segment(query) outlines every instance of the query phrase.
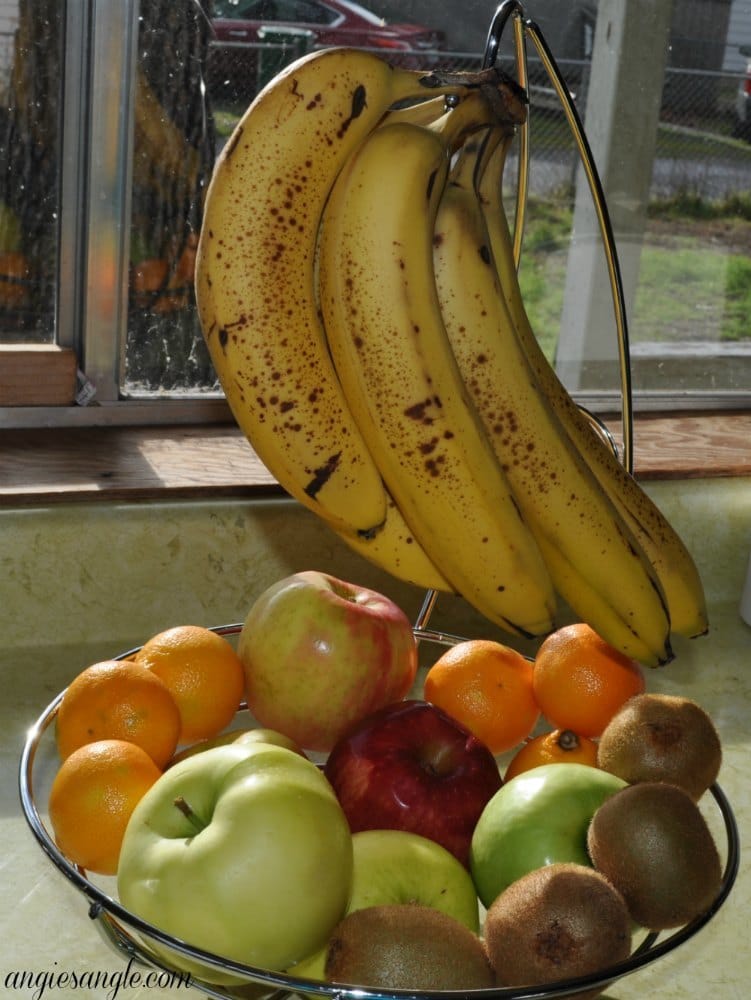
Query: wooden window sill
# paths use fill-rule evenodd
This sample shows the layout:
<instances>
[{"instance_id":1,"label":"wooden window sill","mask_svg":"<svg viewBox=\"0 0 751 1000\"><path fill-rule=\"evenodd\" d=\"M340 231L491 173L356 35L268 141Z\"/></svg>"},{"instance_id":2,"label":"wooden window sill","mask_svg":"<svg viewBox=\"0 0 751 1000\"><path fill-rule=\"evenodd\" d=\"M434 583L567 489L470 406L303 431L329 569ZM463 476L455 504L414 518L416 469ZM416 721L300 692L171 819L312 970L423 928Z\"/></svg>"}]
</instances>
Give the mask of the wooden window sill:
<instances>
[{"instance_id":1,"label":"wooden window sill","mask_svg":"<svg viewBox=\"0 0 751 1000\"><path fill-rule=\"evenodd\" d=\"M264 497L285 495L234 425L219 426L34 429L0 430L0 506L37 505L66 502L102 500L206 499L220 497ZM634 429L635 475L642 480L751 475L751 411L707 413L691 412L675 414L637 416ZM617 435L617 421L611 429Z\"/></svg>"}]
</instances>

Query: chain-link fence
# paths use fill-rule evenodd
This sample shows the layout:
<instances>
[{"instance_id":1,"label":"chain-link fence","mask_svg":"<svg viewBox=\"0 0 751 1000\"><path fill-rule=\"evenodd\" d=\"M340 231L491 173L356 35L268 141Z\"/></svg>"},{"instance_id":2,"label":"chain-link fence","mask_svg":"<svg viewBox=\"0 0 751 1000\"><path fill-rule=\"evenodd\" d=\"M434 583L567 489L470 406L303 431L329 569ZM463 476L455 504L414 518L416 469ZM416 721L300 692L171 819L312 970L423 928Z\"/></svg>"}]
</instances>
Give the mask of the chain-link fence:
<instances>
[{"instance_id":1,"label":"chain-link fence","mask_svg":"<svg viewBox=\"0 0 751 1000\"><path fill-rule=\"evenodd\" d=\"M751 191L751 144L735 138L735 100L740 81L738 75L674 68L666 70L652 181L652 198L663 199L684 195L722 201ZM306 38L293 34L264 46L215 44L211 53L209 88L215 111L219 114L225 133L256 92L275 72L305 50ZM572 189L578 161L576 148L555 93L540 66L530 59L530 146L531 152L530 189L533 194L563 196ZM590 65L587 61L561 61L558 66L576 100L581 119L585 119ZM420 53L420 66L434 62L448 70L475 70L481 66L482 54L452 52Z\"/></svg>"}]
</instances>

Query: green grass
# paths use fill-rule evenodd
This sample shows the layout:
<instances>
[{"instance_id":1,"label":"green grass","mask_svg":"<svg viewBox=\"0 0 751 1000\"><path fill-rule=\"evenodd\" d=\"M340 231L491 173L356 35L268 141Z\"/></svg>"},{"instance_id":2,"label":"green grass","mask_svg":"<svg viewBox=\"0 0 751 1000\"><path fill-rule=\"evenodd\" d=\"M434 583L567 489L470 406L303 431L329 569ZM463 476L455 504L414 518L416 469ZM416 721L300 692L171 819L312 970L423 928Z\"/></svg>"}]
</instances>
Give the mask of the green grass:
<instances>
[{"instance_id":1,"label":"green grass","mask_svg":"<svg viewBox=\"0 0 751 1000\"><path fill-rule=\"evenodd\" d=\"M751 334L749 330L749 316L751 316L751 261L747 257L735 256L729 262L726 277L726 294L723 333L723 339L730 340L747 340Z\"/></svg>"},{"instance_id":2,"label":"green grass","mask_svg":"<svg viewBox=\"0 0 751 1000\"><path fill-rule=\"evenodd\" d=\"M559 323L563 303L567 257L566 251L570 233L572 213L565 201L530 199L527 209L519 279L525 306L533 328L547 356L552 359L557 339Z\"/></svg>"},{"instance_id":3,"label":"green grass","mask_svg":"<svg viewBox=\"0 0 751 1000\"><path fill-rule=\"evenodd\" d=\"M547 357L552 358L557 340L564 295L565 279L566 255L560 253L550 256L547 250L534 250L525 242L519 276L523 299L533 328Z\"/></svg>"},{"instance_id":4,"label":"green grass","mask_svg":"<svg viewBox=\"0 0 751 1000\"><path fill-rule=\"evenodd\" d=\"M661 342L695 340L720 342L751 339L751 260L746 249L751 243L751 196L735 196L724 203L708 202L690 195L680 195L668 201L650 206L650 218L661 224L647 236L640 258L638 289L628 317L631 341ZM549 357L555 349L563 300L572 214L569 203L531 200L528 208L520 276L523 297L534 328Z\"/></svg>"},{"instance_id":5,"label":"green grass","mask_svg":"<svg viewBox=\"0 0 751 1000\"><path fill-rule=\"evenodd\" d=\"M648 214L651 218L671 219L675 221L696 220L708 221L727 220L734 222L739 220L751 221L751 195L738 193L721 200L712 200L704 198L692 192L680 191L671 198L654 202L648 206Z\"/></svg>"},{"instance_id":6,"label":"green grass","mask_svg":"<svg viewBox=\"0 0 751 1000\"><path fill-rule=\"evenodd\" d=\"M217 134L220 138L228 138L231 134L238 122L241 114L238 110L226 109L214 109L213 114L215 127Z\"/></svg>"},{"instance_id":7,"label":"green grass","mask_svg":"<svg viewBox=\"0 0 751 1000\"><path fill-rule=\"evenodd\" d=\"M727 256L720 254L707 254L706 250L689 246L656 247L647 245L642 251L639 283L633 310L632 325L633 339L654 342L696 339L707 340L724 339L720 333Z\"/></svg>"}]
</instances>

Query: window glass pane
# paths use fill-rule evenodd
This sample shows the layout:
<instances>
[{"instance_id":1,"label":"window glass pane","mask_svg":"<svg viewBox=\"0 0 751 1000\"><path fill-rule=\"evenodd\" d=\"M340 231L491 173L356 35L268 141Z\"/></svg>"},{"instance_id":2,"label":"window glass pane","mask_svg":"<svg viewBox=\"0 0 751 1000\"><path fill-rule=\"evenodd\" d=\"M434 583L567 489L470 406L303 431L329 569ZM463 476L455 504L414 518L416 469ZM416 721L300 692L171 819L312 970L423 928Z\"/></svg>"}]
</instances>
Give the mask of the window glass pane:
<instances>
[{"instance_id":1,"label":"window glass pane","mask_svg":"<svg viewBox=\"0 0 751 1000\"><path fill-rule=\"evenodd\" d=\"M57 262L61 69L61 50L65 4L57 0L17 0L0 4L0 341L7 343L19 341L55 342L55 311Z\"/></svg>"},{"instance_id":2,"label":"window glass pane","mask_svg":"<svg viewBox=\"0 0 751 1000\"><path fill-rule=\"evenodd\" d=\"M215 378L197 320L193 291L195 253L201 218L201 204L215 153L213 121L202 87L211 27L208 19L199 3L175 3L171 0L143 0L140 11L136 76L129 289L124 391L131 394L147 391L202 389L215 387Z\"/></svg>"},{"instance_id":3,"label":"window glass pane","mask_svg":"<svg viewBox=\"0 0 751 1000\"><path fill-rule=\"evenodd\" d=\"M541 0L534 8L572 92L594 150L616 236L630 333L634 392L747 392L751 386L751 342L748 319L751 236L751 149L738 116L737 94L742 90L746 61L739 58L739 46L751 29L751 20L733 20L726 0L702 3L679 0L674 4L631 3L641 17L617 21L627 5L601 2L613 30L622 29L626 35L605 54L592 51L583 3L564 7ZM617 343L611 295L598 226L570 133L533 49L530 59L531 91L531 194L521 271L525 300L538 333L568 384L581 390L616 388L619 383L617 359L606 345ZM662 69L648 72L651 62Z\"/></svg>"},{"instance_id":4,"label":"window glass pane","mask_svg":"<svg viewBox=\"0 0 751 1000\"><path fill-rule=\"evenodd\" d=\"M616 237L630 337L635 391L748 392L751 388L751 356L747 317L751 306L751 199L748 194L751 175L751 84L741 46L751 44L751 17L726 0L636 0L632 3L538 0L524 7L540 26L573 94L595 155ZM296 35L268 28L273 15L260 4L218 2L215 11L224 17L213 36L196 3L143 2L141 6L137 116L125 388L127 393L216 388L198 330L188 273L205 184L213 158L260 87L290 61L314 46L342 43L378 48L389 57L421 66L436 63L457 70L480 66L493 5L477 0L438 5L430 0L375 0L367 5L375 20L355 5L326 0L343 17L328 28L312 13L295 15L302 30ZM520 270L525 302L539 338L571 389L619 391L619 365L612 298L599 227L572 135L534 46L529 44L531 185ZM395 27L401 49L386 48L379 17ZM513 211L515 157L506 171L508 204ZM512 66L511 29L508 24L500 62ZM611 23L619 38L603 46L602 23ZM205 102L199 86L203 70L208 84ZM306 0L305 8L324 8L317 0ZM253 18L269 29L259 37Z\"/></svg>"}]
</instances>

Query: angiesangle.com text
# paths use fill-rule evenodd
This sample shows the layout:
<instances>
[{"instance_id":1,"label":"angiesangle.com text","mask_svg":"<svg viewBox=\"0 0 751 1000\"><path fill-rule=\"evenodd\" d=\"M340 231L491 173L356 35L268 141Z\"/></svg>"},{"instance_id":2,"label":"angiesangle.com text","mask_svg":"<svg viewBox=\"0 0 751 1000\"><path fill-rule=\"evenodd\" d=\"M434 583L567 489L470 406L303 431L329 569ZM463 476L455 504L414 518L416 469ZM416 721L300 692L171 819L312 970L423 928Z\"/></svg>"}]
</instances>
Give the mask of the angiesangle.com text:
<instances>
[{"instance_id":1,"label":"angiesangle.com text","mask_svg":"<svg viewBox=\"0 0 751 1000\"><path fill-rule=\"evenodd\" d=\"M12 970L5 973L2 981L5 991L3 995L9 997L15 993L22 1000L67 1000L80 990L101 990L103 1000L127 1000L126 990L141 989L161 990L192 987L190 975L185 972L138 968L131 958L123 969L116 971L92 970L80 970L60 967L59 963L54 962L53 967L43 970Z\"/></svg>"}]
</instances>

